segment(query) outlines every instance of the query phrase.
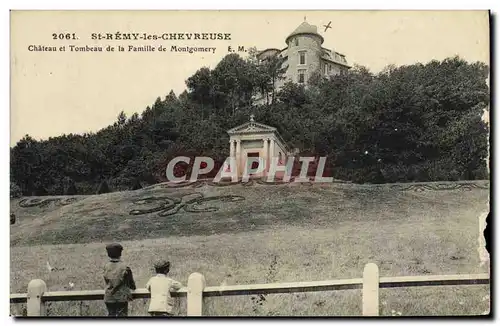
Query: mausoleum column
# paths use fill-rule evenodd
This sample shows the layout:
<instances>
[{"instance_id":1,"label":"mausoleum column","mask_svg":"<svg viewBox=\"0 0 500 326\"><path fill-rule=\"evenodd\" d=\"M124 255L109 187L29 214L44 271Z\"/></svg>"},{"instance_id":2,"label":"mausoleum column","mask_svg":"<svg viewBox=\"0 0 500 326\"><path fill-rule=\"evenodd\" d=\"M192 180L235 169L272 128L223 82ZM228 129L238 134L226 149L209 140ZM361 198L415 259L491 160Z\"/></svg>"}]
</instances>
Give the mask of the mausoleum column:
<instances>
[{"instance_id":1,"label":"mausoleum column","mask_svg":"<svg viewBox=\"0 0 500 326\"><path fill-rule=\"evenodd\" d=\"M265 170L267 171L269 164L268 146L268 138L264 138L266 139L263 139L263 154L265 162Z\"/></svg>"},{"instance_id":2,"label":"mausoleum column","mask_svg":"<svg viewBox=\"0 0 500 326\"><path fill-rule=\"evenodd\" d=\"M241 140L236 140L236 153L235 157L236 161L236 165L238 170L238 174L240 174L241 160Z\"/></svg>"},{"instance_id":3,"label":"mausoleum column","mask_svg":"<svg viewBox=\"0 0 500 326\"><path fill-rule=\"evenodd\" d=\"M274 156L275 152L275 143L274 139L271 139L270 142L270 151L269 155L270 159L273 159L275 155Z\"/></svg>"},{"instance_id":4,"label":"mausoleum column","mask_svg":"<svg viewBox=\"0 0 500 326\"><path fill-rule=\"evenodd\" d=\"M240 140L236 140L236 155L239 155L241 151L241 142Z\"/></svg>"},{"instance_id":5,"label":"mausoleum column","mask_svg":"<svg viewBox=\"0 0 500 326\"><path fill-rule=\"evenodd\" d=\"M230 145L230 156L232 159L235 155L235 144L234 140L231 140L229 141Z\"/></svg>"}]
</instances>

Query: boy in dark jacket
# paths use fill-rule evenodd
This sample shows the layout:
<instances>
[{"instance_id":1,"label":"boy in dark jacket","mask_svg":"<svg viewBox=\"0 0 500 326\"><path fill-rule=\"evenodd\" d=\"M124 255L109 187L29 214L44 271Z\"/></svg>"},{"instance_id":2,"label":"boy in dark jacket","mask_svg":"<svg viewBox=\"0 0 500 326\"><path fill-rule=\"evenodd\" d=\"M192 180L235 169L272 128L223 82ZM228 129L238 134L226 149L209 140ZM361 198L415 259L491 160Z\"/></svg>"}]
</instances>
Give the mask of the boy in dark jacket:
<instances>
[{"instance_id":1,"label":"boy in dark jacket","mask_svg":"<svg viewBox=\"0 0 500 326\"><path fill-rule=\"evenodd\" d=\"M120 260L123 248L119 243L113 243L106 246L107 253L110 260L104 267L104 278L106 285L104 297L104 301L108 310L108 316L128 316L128 301L132 300L131 290L135 290L136 288L131 269Z\"/></svg>"}]
</instances>

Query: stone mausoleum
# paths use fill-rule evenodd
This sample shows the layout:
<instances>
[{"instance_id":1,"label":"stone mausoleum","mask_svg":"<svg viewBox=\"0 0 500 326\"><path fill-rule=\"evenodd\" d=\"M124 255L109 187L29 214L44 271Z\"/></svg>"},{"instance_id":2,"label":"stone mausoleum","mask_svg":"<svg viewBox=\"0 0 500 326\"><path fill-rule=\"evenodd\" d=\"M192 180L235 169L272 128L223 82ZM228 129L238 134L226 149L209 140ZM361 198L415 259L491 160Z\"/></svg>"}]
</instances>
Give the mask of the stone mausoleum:
<instances>
[{"instance_id":1,"label":"stone mausoleum","mask_svg":"<svg viewBox=\"0 0 500 326\"><path fill-rule=\"evenodd\" d=\"M264 172L252 175L257 177L266 175L268 171L273 158L277 158L278 165L285 165L289 156L291 155L290 150L278 132L276 128L254 121L254 116L250 115L250 121L227 131L230 138L229 144L230 148L229 153L231 158L234 158L237 166L238 176L241 177L245 171L245 167L250 165L248 163L248 158L262 158L265 162ZM251 168L257 168L257 163L253 163ZM281 173L276 173L276 176L280 176Z\"/></svg>"}]
</instances>

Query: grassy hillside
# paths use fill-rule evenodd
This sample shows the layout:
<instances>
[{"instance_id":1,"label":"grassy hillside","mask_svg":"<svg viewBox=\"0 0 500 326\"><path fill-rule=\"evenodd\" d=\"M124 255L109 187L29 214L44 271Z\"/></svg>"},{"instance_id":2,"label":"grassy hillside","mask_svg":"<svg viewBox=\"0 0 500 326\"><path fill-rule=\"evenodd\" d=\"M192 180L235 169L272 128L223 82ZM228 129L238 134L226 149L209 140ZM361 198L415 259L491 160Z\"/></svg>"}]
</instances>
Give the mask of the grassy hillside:
<instances>
[{"instance_id":1,"label":"grassy hillside","mask_svg":"<svg viewBox=\"0 0 500 326\"><path fill-rule=\"evenodd\" d=\"M139 287L143 287L151 275L152 262L158 255L172 260L172 276L186 284L189 274L196 271L204 274L208 285L300 281L361 277L364 265L369 262L377 262L382 276L479 273L488 270L480 266L478 251L478 216L488 209L489 190L470 186L465 187L450 183L438 190L439 186L393 185L369 186L334 184L263 185L256 184L219 187L207 185L167 190L161 186L135 191L75 198L73 202L51 202L42 207L19 207L20 200L11 201L11 208L19 219L11 228L11 292L24 292L30 279L43 278L51 290L63 290L73 281L77 290L102 288L101 266L107 261L103 241L120 240L125 246L124 258L133 270ZM213 315L359 315L361 311L361 290L285 295L270 295L260 304L250 297L210 298L207 313ZM488 302L482 299L489 293L489 286L395 289L381 290L382 315L392 315L392 310L407 315L479 314L488 309ZM99 315L104 314L104 305L100 302L86 303L54 303L51 308L54 315L82 314ZM147 300L136 300L132 305L132 315L145 315ZM164 211L132 216L131 211L162 206ZM192 199L229 196L197 204ZM46 267L46 261L61 270L49 272ZM169 197L151 203L144 198ZM182 305L179 312L184 313Z\"/></svg>"},{"instance_id":2,"label":"grassy hillside","mask_svg":"<svg viewBox=\"0 0 500 326\"><path fill-rule=\"evenodd\" d=\"M405 191L406 186L395 185L367 186L340 184L313 184L263 185L255 182L251 185L212 186L205 184L173 189L160 185L148 189L91 196L63 197L47 197L42 205L23 207L30 198L13 200L10 209L16 214L18 222L11 228L11 245L75 243L115 240L129 240L164 237L177 235L186 236L242 232L294 226L317 228L335 228L344 223L356 222L373 223L403 223L424 221L455 222L462 223L463 217L469 214L476 215L487 208L488 190L484 189L427 190L414 187ZM130 211L152 209L163 206L166 210L147 214L131 215ZM185 205L190 201L202 197L208 201ZM49 201L61 198L67 201ZM234 196L219 199L220 196ZM194 212L197 208L202 212Z\"/></svg>"}]
</instances>

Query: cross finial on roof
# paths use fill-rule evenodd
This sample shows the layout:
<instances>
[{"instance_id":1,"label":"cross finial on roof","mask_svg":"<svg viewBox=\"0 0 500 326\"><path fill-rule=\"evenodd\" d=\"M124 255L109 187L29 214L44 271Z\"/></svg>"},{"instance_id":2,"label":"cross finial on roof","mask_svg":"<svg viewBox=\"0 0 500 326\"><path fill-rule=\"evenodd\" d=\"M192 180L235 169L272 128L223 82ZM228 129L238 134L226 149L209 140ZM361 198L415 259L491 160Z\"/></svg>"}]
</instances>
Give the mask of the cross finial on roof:
<instances>
[{"instance_id":1,"label":"cross finial on roof","mask_svg":"<svg viewBox=\"0 0 500 326\"><path fill-rule=\"evenodd\" d=\"M254 122L254 114L251 114L250 117L250 122Z\"/></svg>"},{"instance_id":2,"label":"cross finial on roof","mask_svg":"<svg viewBox=\"0 0 500 326\"><path fill-rule=\"evenodd\" d=\"M304 23L306 20L306 16L304 16Z\"/></svg>"}]
</instances>

